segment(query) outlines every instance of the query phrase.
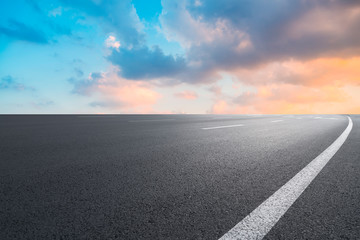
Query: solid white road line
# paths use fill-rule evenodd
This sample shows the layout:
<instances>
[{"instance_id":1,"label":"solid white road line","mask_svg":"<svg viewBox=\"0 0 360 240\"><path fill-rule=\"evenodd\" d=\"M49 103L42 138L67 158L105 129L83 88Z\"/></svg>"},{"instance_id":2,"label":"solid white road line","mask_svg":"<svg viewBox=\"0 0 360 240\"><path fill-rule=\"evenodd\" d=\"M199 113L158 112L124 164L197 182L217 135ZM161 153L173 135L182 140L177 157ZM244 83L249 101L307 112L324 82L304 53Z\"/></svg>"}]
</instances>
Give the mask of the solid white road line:
<instances>
[{"instance_id":1,"label":"solid white road line","mask_svg":"<svg viewBox=\"0 0 360 240\"><path fill-rule=\"evenodd\" d=\"M274 123L276 122L280 122L285 120L273 120L275 121L270 121Z\"/></svg>"},{"instance_id":2,"label":"solid white road line","mask_svg":"<svg viewBox=\"0 0 360 240\"><path fill-rule=\"evenodd\" d=\"M285 213L295 201L303 192L318 174L344 143L352 129L353 124L351 118L348 117L349 122L347 127L344 131L332 144L291 179L271 196L236 225L228 232L219 239L221 240L248 239L246 240L262 239L271 229Z\"/></svg>"},{"instance_id":3,"label":"solid white road line","mask_svg":"<svg viewBox=\"0 0 360 240\"><path fill-rule=\"evenodd\" d=\"M208 130L217 129L224 128L239 127L244 126L243 124L240 124L236 125L232 125L222 126L212 127L202 128L202 130Z\"/></svg>"}]
</instances>

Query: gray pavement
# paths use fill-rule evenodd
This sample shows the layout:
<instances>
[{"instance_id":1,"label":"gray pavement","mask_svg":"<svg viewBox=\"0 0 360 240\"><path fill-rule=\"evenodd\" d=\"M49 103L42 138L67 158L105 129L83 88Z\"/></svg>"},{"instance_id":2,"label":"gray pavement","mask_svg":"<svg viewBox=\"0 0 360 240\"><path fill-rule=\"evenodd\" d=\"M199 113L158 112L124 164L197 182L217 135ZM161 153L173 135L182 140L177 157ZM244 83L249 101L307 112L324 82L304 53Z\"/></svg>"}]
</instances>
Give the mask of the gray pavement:
<instances>
[{"instance_id":1,"label":"gray pavement","mask_svg":"<svg viewBox=\"0 0 360 240\"><path fill-rule=\"evenodd\" d=\"M0 115L0 239L218 239L276 191L331 144L346 128L348 121L345 115L54 115L14 116ZM360 115L351 115L354 124L353 129L345 143L305 191L268 234L265 239L360 239ZM234 126L230 127L203 130L220 126Z\"/></svg>"}]
</instances>

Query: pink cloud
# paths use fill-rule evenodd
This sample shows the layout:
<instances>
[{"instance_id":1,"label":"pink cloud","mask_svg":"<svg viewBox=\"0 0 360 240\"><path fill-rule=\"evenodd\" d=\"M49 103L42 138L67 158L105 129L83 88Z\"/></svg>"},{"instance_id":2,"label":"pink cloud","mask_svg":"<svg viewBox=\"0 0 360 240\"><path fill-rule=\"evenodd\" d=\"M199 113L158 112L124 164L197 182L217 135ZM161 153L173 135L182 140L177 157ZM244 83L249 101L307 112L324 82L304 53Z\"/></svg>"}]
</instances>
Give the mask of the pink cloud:
<instances>
[{"instance_id":1,"label":"pink cloud","mask_svg":"<svg viewBox=\"0 0 360 240\"><path fill-rule=\"evenodd\" d=\"M273 114L321 113L325 114L338 113L358 113L360 102L360 96L356 93L360 90L360 86L353 86L351 85L339 88L331 86L316 87L296 86L288 84L271 84L273 85L259 86L257 88L257 92L247 92L237 97L230 99L219 99L215 101L210 111L211 113L224 114L252 114L256 113Z\"/></svg>"},{"instance_id":2,"label":"pink cloud","mask_svg":"<svg viewBox=\"0 0 360 240\"><path fill-rule=\"evenodd\" d=\"M111 68L109 72L98 74L100 73L92 74L90 75L88 80L84 80L76 84L77 88L78 88L87 95L92 95L95 100L90 105L94 107L100 107L127 113L151 113L155 111L153 107L161 97L159 93L155 91L150 83L142 81L133 81L124 79L118 76L116 68Z\"/></svg>"},{"instance_id":3,"label":"pink cloud","mask_svg":"<svg viewBox=\"0 0 360 240\"><path fill-rule=\"evenodd\" d=\"M176 97L184 99L193 100L193 99L197 99L198 97L196 93L192 91L185 91L177 93L174 94L175 96Z\"/></svg>"}]
</instances>

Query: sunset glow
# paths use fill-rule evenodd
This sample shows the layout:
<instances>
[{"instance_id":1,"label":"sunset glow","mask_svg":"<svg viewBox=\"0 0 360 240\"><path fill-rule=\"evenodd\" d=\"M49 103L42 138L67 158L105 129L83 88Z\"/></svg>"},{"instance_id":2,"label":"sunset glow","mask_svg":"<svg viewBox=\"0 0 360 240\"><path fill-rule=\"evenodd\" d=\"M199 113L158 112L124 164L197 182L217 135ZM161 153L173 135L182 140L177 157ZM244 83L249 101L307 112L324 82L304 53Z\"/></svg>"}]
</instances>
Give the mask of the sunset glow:
<instances>
[{"instance_id":1,"label":"sunset glow","mask_svg":"<svg viewBox=\"0 0 360 240\"><path fill-rule=\"evenodd\" d=\"M307 1L299 0L273 1L261 0L257 1L237 0L216 1L212 0L145 0L99 1L64 0L52 1L17 0L2 2L0 10L0 113L183 113L256 114L287 113L291 114L312 113L360 113L360 1L322 0Z\"/></svg>"}]
</instances>

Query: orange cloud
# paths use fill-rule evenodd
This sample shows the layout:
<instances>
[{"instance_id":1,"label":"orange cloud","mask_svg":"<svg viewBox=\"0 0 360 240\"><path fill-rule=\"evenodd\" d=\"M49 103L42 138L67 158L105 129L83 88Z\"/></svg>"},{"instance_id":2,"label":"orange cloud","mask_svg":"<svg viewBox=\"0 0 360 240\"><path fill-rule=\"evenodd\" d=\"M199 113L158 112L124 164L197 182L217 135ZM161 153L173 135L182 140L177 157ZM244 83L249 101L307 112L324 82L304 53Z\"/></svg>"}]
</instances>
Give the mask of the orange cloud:
<instances>
[{"instance_id":1,"label":"orange cloud","mask_svg":"<svg viewBox=\"0 0 360 240\"><path fill-rule=\"evenodd\" d=\"M91 103L90 106L97 107L107 108L110 110L129 113L151 113L155 112L153 107L161 97L159 93L153 90L151 85L149 83L141 81L133 81L124 79L119 77L116 72L116 68L105 73L101 73L101 76L98 76L94 84L88 86L84 84L88 89L83 90L89 92L95 96L97 100ZM93 80L91 76L89 80Z\"/></svg>"},{"instance_id":2,"label":"orange cloud","mask_svg":"<svg viewBox=\"0 0 360 240\"><path fill-rule=\"evenodd\" d=\"M257 90L243 93L238 96L231 96L226 98L217 96L216 100L209 112L216 113L290 113L360 113L360 57L353 58L321 58L305 61L293 60L289 60L281 62L275 62L253 69L240 69L228 74L233 74L240 83L253 87Z\"/></svg>"},{"instance_id":3,"label":"orange cloud","mask_svg":"<svg viewBox=\"0 0 360 240\"><path fill-rule=\"evenodd\" d=\"M152 105L154 105L160 97L158 93L150 89L150 87L144 84L137 82L133 82L124 80L117 83L119 84L115 86L103 85L98 85L99 92L103 94L103 99L111 103L118 103L117 108L133 112L152 112Z\"/></svg>"},{"instance_id":4,"label":"orange cloud","mask_svg":"<svg viewBox=\"0 0 360 240\"><path fill-rule=\"evenodd\" d=\"M322 86L331 85L340 87L349 84L353 84L357 85L360 84L360 57L356 57L352 58L321 58L305 61L291 60L280 62L273 62L266 65L251 69L238 69L231 73L237 77L239 81L251 85L260 85L276 83L287 83L295 85L312 86Z\"/></svg>"},{"instance_id":5,"label":"orange cloud","mask_svg":"<svg viewBox=\"0 0 360 240\"><path fill-rule=\"evenodd\" d=\"M329 86L313 88L311 87L297 86L286 84L275 84L268 86L260 86L257 88L257 92L247 92L229 101L221 100L217 100L214 104L211 110L212 113L223 114L252 114L256 113L273 114L290 114L313 113L321 114L342 113L359 113L360 107L360 96L356 93L360 91L360 86L348 86L340 88Z\"/></svg>"},{"instance_id":6,"label":"orange cloud","mask_svg":"<svg viewBox=\"0 0 360 240\"><path fill-rule=\"evenodd\" d=\"M191 91L182 91L184 92L175 93L174 96L179 98L191 100L199 98L198 97L196 93Z\"/></svg>"}]
</instances>

